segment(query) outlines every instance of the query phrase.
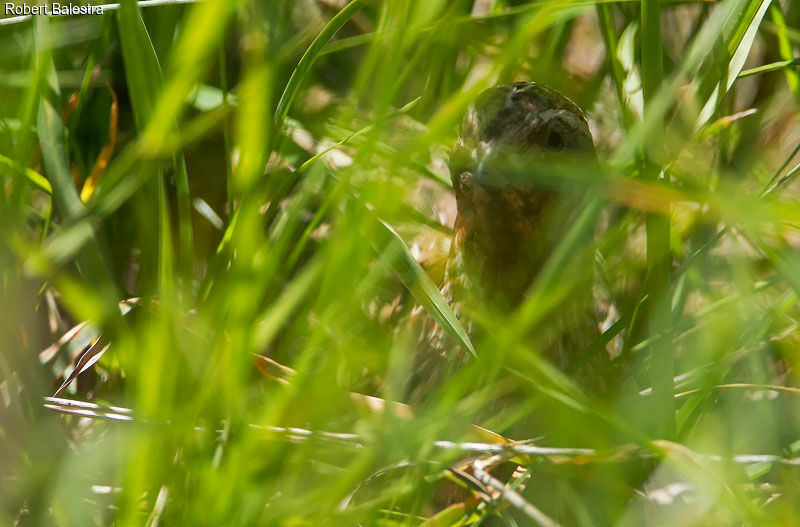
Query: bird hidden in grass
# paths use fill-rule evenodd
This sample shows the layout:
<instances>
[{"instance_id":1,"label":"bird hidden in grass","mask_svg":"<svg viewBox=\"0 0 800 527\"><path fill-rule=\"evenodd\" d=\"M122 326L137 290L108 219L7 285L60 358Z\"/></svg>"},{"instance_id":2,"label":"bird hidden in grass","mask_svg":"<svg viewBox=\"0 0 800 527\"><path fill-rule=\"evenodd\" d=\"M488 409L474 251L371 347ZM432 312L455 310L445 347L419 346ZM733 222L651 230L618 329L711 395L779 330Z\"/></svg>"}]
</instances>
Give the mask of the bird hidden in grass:
<instances>
[{"instance_id":1,"label":"bird hidden in grass","mask_svg":"<svg viewBox=\"0 0 800 527\"><path fill-rule=\"evenodd\" d=\"M534 82L517 82L496 86L481 93L466 113L450 161L450 172L458 210L441 292L477 346L492 326L477 327L471 314L491 313L501 321L520 306L551 255L589 200L583 182L587 171L599 170L593 141L586 117L575 103L554 90ZM578 378L599 359L608 363L608 354L600 347L599 357L578 357L599 337L600 319L608 315L609 305L593 297L593 228L589 228L561 278L568 277L570 289L563 303L552 309L553 315L542 318L530 332L542 354L558 368ZM420 336L408 398L413 403L422 403L450 371L467 361L469 355L454 342L442 327L417 309L411 319Z\"/></svg>"}]
</instances>

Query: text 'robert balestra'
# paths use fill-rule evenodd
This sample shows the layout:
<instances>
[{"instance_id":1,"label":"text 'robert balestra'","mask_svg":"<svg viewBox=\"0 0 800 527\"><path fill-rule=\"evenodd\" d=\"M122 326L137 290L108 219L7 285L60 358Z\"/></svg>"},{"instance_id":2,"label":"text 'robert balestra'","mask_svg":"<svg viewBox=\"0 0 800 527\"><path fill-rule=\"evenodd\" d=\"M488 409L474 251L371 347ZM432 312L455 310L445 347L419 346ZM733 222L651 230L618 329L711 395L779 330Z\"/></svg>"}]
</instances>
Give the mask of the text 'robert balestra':
<instances>
[{"instance_id":1,"label":"text 'robert balestra'","mask_svg":"<svg viewBox=\"0 0 800 527\"><path fill-rule=\"evenodd\" d=\"M55 16L78 15L99 15L103 13L103 9L101 6L83 5L64 3L53 3L41 5L14 4L9 2L4 4L5 8L4 11L6 16L21 15L42 15Z\"/></svg>"}]
</instances>

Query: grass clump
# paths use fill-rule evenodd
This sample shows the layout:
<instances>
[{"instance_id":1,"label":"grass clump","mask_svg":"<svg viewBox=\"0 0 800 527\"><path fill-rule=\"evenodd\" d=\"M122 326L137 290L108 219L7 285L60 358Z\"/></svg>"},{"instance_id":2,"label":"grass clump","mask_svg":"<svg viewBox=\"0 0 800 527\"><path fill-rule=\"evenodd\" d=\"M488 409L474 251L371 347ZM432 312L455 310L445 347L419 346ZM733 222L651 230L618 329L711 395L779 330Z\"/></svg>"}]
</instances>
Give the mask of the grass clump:
<instances>
[{"instance_id":1,"label":"grass clump","mask_svg":"<svg viewBox=\"0 0 800 527\"><path fill-rule=\"evenodd\" d=\"M209 0L144 7L130 1L100 16L45 18L0 24L0 179L0 402L0 524L440 525L790 525L798 522L798 322L797 152L800 138L796 49L800 11L792 2L726 0L717 2L307 1L240 2ZM515 80L536 80L570 96L588 115L602 169L561 172L548 183L577 196L592 196L574 216L584 218L557 245L520 308L502 319L489 308L470 315L482 338L471 338L437 288L444 272L434 253L446 253L454 215L447 160L466 109L486 87ZM595 235L595 287L615 312L584 356L610 353L608 368L557 369L548 359L543 336L549 321L567 314L569 297L586 284L570 272L586 250L577 235L601 208L603 220ZM419 336L407 321L417 303L473 356L412 410L405 406Z\"/></svg>"}]
</instances>

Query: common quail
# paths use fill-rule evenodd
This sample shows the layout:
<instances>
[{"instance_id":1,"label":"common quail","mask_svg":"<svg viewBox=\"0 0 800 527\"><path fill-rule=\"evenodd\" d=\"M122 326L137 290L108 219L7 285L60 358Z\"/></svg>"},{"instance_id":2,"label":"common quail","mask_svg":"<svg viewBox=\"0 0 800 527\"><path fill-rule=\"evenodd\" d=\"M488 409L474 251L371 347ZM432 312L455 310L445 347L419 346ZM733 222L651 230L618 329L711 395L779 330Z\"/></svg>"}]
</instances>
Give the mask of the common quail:
<instances>
[{"instance_id":1,"label":"common quail","mask_svg":"<svg viewBox=\"0 0 800 527\"><path fill-rule=\"evenodd\" d=\"M516 82L493 87L481 93L465 115L450 161L450 172L457 205L454 233L441 292L471 337L476 337L478 330L468 316L469 311L490 310L501 315L510 314L520 303L566 229L566 225L580 199L578 193L559 190L554 171L565 161L579 161L574 166L585 171L596 158L592 136L585 116L577 105L556 91L534 82ZM591 275L592 251L587 250L575 270L582 282L564 309L559 309L558 319L547 322L546 356L562 369L597 336L597 323L592 313ZM437 323L427 317L422 324L409 401L417 402L438 385L448 369L466 360L467 356Z\"/></svg>"}]
</instances>

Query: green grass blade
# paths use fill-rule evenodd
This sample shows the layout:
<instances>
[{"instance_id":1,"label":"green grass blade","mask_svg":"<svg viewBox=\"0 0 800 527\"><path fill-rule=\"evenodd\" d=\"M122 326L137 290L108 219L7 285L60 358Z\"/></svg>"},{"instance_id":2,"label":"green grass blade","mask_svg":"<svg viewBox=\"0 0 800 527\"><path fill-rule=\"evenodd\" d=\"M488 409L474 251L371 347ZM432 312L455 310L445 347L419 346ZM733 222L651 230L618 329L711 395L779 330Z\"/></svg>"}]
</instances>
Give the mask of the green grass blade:
<instances>
[{"instance_id":1,"label":"green grass blade","mask_svg":"<svg viewBox=\"0 0 800 527\"><path fill-rule=\"evenodd\" d=\"M314 40L301 58L293 72L280 98L276 108L274 119L274 130L278 133L288 113L290 107L295 98L302 83L308 75L313 65L321 55L324 48L330 40L349 19L372 0L353 0L330 20Z\"/></svg>"},{"instance_id":2,"label":"green grass blade","mask_svg":"<svg viewBox=\"0 0 800 527\"><path fill-rule=\"evenodd\" d=\"M775 71L786 70L787 76L798 73L790 68L800 65L800 59L795 58L795 59L784 60L776 62L741 71L738 76L738 78L743 78Z\"/></svg>"},{"instance_id":3,"label":"green grass blade","mask_svg":"<svg viewBox=\"0 0 800 527\"><path fill-rule=\"evenodd\" d=\"M405 244L396 232L387 224L381 221L383 228L374 244L382 259L395 273L432 318L464 349L476 357L476 351L469 337L442 295L436 286L424 270L411 254Z\"/></svg>"},{"instance_id":4,"label":"green grass blade","mask_svg":"<svg viewBox=\"0 0 800 527\"><path fill-rule=\"evenodd\" d=\"M670 218L649 212L646 218L647 271L646 285L649 310L649 336L665 335L651 346L650 376L653 388L654 417L653 430L655 437L674 438L676 433L676 422L673 392L674 363L671 339L665 336L670 334L671 318L670 269L671 262L670 241ZM663 76L663 48L661 30L661 3L657 0L642 0L641 23L642 55L642 78L646 114L661 85ZM657 151L658 136L654 135L650 141L646 141L642 167L643 173L649 180L658 181L660 170L655 160L661 157Z\"/></svg>"},{"instance_id":5,"label":"green grass blade","mask_svg":"<svg viewBox=\"0 0 800 527\"><path fill-rule=\"evenodd\" d=\"M45 94L41 97L37 125L45 168L52 187L55 203L60 211L66 218L73 219L79 216L83 210L83 205L71 177L65 142L65 129L61 118L60 105L56 106L59 102L59 90L55 68L47 53L39 57L44 63L40 66L47 70L47 84L44 88Z\"/></svg>"},{"instance_id":6,"label":"green grass blade","mask_svg":"<svg viewBox=\"0 0 800 527\"><path fill-rule=\"evenodd\" d=\"M625 83L626 75L622 64L618 55L618 47L617 32L614 24L613 17L612 6L603 3L597 5L598 23L600 27L603 40L607 50L607 58L610 62L611 66L612 79L614 83L618 101L623 114L623 120L629 128L632 124L634 119L626 99L625 90Z\"/></svg>"},{"instance_id":7,"label":"green grass blade","mask_svg":"<svg viewBox=\"0 0 800 527\"><path fill-rule=\"evenodd\" d=\"M14 174L20 174L24 175L25 180L35 188L51 195L53 191L52 186L46 178L34 170L24 167L13 160L0 154L0 164L8 169Z\"/></svg>"},{"instance_id":8,"label":"green grass blade","mask_svg":"<svg viewBox=\"0 0 800 527\"><path fill-rule=\"evenodd\" d=\"M800 101L800 73L793 69L788 69L789 67L800 63L788 64L788 62L793 62L798 59L794 59L793 47L788 33L788 29L785 18L779 5L773 4L770 8L770 12L773 23L776 29L776 34L780 56L787 62L785 74L789 88L795 96L795 101ZM740 73L741 78L744 72Z\"/></svg>"},{"instance_id":9,"label":"green grass blade","mask_svg":"<svg viewBox=\"0 0 800 527\"><path fill-rule=\"evenodd\" d=\"M122 2L117 15L119 24L122 53L126 68L126 77L132 102L135 121L140 131L145 129L150 120L154 118L154 109L163 91L164 81L157 55L136 3L132 1ZM173 166L175 171L178 207L178 215L180 258L184 276L188 278L191 274L192 252L191 199L189 193L186 165L182 152L176 151L173 157ZM160 218L162 224L170 222L167 217ZM158 207L161 211L166 212L166 208ZM163 184L159 184L162 188L161 193L164 193ZM161 201L165 197L158 197L157 201ZM161 230L167 235L168 230ZM167 250L163 245L161 251Z\"/></svg>"}]
</instances>

